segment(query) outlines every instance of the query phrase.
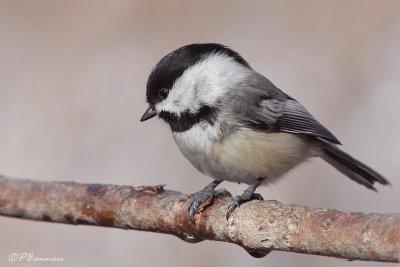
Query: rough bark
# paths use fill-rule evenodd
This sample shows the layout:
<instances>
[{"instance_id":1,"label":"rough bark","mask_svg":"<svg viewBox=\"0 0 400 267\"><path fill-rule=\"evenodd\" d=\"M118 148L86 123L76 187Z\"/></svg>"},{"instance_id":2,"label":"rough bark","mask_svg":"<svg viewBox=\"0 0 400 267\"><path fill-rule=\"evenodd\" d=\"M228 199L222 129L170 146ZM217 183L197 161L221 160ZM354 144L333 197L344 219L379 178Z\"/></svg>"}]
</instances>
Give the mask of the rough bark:
<instances>
[{"instance_id":1,"label":"rough bark","mask_svg":"<svg viewBox=\"0 0 400 267\"><path fill-rule=\"evenodd\" d=\"M400 252L400 214L371 214L341 212L336 210L316 209L295 205L285 205L275 201L251 201L240 206L227 221L225 216L230 199L225 197L219 198L197 215L195 225L190 221L187 209L191 196L174 191L164 190L164 186L142 186L138 187L94 184L83 184L71 182L46 182L16 179L0 176L0 215L33 220L55 222L69 224L83 224L172 234L188 242L199 242L206 239L234 243L242 247L252 255L258 257L264 256L273 250L322 255L353 260L392 262L399 262Z\"/></svg>"}]
</instances>

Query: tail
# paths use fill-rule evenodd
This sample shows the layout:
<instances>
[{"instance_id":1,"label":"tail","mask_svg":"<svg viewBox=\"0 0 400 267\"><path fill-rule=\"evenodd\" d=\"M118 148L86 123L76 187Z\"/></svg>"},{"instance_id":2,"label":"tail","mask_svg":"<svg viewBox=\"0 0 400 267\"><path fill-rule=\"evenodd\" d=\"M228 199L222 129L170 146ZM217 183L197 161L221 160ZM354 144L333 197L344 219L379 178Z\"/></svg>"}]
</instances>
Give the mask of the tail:
<instances>
[{"instance_id":1,"label":"tail","mask_svg":"<svg viewBox=\"0 0 400 267\"><path fill-rule=\"evenodd\" d=\"M390 184L385 178L375 171L361 162L342 151L334 145L323 141L321 143L323 151L322 158L326 161L332 165L338 170L349 177L351 179L363 185L372 190L377 191L373 185L375 181L383 185L387 185Z\"/></svg>"}]
</instances>

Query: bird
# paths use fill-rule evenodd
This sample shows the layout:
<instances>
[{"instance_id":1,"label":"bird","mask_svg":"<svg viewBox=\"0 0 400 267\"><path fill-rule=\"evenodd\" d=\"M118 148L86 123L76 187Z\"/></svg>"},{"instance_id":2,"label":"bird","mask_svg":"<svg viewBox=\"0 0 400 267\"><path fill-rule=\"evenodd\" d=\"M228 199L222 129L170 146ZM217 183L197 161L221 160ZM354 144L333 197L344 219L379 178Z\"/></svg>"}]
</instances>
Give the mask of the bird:
<instances>
[{"instance_id":1,"label":"bird","mask_svg":"<svg viewBox=\"0 0 400 267\"><path fill-rule=\"evenodd\" d=\"M196 169L213 180L201 190L194 194L188 207L189 219L195 223L195 215L201 212L216 196L232 196L226 189L215 189L223 181L242 183L249 185L243 194L233 197L228 207L226 215L227 220L241 204L255 199L263 200L262 196L255 192L258 186L270 184L281 178L288 172L309 158L320 157L349 178L371 190L375 190L374 183L389 185L388 180L371 168L343 151L338 146L342 144L334 135L311 115L302 104L278 88L267 78L253 69L250 65L239 53L224 45L216 43L196 43L183 46L167 54L153 68L148 78L146 92L148 107L140 120L142 122L157 116L170 126L173 138L180 151Z\"/></svg>"}]
</instances>

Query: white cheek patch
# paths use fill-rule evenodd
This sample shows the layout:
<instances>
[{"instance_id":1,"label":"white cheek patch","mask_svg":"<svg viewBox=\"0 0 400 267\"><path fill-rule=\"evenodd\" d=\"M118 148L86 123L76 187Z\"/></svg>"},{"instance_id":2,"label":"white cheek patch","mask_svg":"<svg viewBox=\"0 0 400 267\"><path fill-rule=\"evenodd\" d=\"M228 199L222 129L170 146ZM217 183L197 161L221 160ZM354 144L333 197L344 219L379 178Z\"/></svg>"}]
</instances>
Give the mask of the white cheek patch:
<instances>
[{"instance_id":1,"label":"white cheek patch","mask_svg":"<svg viewBox=\"0 0 400 267\"><path fill-rule=\"evenodd\" d=\"M195 90L196 86L195 84L195 80L189 81L185 81L185 83L179 78L174 84L173 88L171 89L169 94L167 98L158 104L157 103L156 108L157 112L163 111L167 111L173 113L179 114L190 109L195 106Z\"/></svg>"},{"instance_id":2,"label":"white cheek patch","mask_svg":"<svg viewBox=\"0 0 400 267\"><path fill-rule=\"evenodd\" d=\"M178 115L187 111L195 113L204 105L214 106L221 97L229 90L233 89L234 85L243 79L252 72L252 70L240 64L230 57L220 54L213 54L186 70L181 77L176 80L167 98L155 106L157 112L164 111L172 112Z\"/></svg>"}]
</instances>

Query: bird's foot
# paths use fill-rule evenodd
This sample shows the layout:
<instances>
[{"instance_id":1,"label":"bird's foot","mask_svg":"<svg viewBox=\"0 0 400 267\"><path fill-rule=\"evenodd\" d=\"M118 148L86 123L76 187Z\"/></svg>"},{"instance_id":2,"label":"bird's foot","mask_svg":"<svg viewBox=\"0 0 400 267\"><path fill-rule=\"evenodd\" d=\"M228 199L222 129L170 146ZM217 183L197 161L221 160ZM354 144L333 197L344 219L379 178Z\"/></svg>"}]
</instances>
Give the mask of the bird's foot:
<instances>
[{"instance_id":1,"label":"bird's foot","mask_svg":"<svg viewBox=\"0 0 400 267\"><path fill-rule=\"evenodd\" d=\"M214 181L208 185L202 190L194 194L194 196L191 201L188 208L190 220L194 223L195 223L195 215L200 212L209 205L211 204L214 197L225 196L227 196L232 197L231 193L224 189L215 190L214 188L221 182L219 181Z\"/></svg>"},{"instance_id":2,"label":"bird's foot","mask_svg":"<svg viewBox=\"0 0 400 267\"><path fill-rule=\"evenodd\" d=\"M228 206L228 210L226 215L226 219L228 220L234 210L242 204L249 201L254 200L263 200L263 198L260 194L256 193L255 192L256 188L266 179L264 178L259 178L252 184L246 189L242 195L235 196Z\"/></svg>"},{"instance_id":3,"label":"bird's foot","mask_svg":"<svg viewBox=\"0 0 400 267\"><path fill-rule=\"evenodd\" d=\"M234 210L242 204L249 201L254 200L263 200L263 198L260 194L256 193L254 193L251 195L247 195L244 193L241 195L235 196L228 206L228 210L226 215L226 219L228 220Z\"/></svg>"}]
</instances>

